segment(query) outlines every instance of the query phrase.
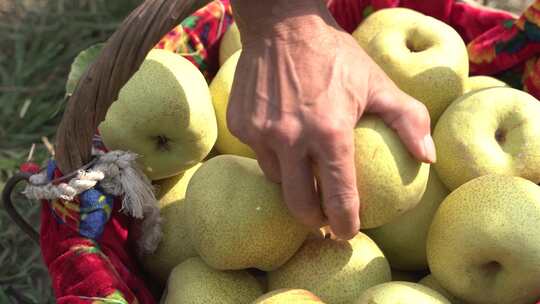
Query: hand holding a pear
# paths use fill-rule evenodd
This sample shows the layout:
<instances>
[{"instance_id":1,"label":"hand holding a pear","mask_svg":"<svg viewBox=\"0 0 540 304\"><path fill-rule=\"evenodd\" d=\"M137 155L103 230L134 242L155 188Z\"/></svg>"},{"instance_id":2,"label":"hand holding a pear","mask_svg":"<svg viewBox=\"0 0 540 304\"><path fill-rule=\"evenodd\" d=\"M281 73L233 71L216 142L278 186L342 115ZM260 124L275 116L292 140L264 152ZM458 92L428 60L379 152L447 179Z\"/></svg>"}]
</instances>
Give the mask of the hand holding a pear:
<instances>
[{"instance_id":1,"label":"hand holding a pear","mask_svg":"<svg viewBox=\"0 0 540 304\"><path fill-rule=\"evenodd\" d=\"M396 132L412 155L419 160L430 163L435 160L435 150L430 134L430 118L425 106L399 89L362 49L355 40L337 25L322 2L313 0L289 1L277 1L266 4L238 0L232 2L242 39L243 48L239 61L228 107L227 123L232 133L254 150L261 167L270 180L282 183L284 198L292 214L305 224L315 228L328 224L338 238L351 239L360 229L359 204L363 199L357 195L353 130L364 113L377 114ZM320 188L315 185L314 176L317 172Z\"/></svg>"}]
</instances>

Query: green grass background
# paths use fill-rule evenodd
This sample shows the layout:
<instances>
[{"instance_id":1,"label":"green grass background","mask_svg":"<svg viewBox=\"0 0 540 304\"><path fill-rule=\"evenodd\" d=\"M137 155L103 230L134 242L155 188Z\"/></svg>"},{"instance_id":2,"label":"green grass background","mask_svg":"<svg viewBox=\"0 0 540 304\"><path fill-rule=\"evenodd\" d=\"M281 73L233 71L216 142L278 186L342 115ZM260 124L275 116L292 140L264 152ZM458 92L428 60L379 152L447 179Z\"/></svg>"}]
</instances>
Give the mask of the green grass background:
<instances>
[{"instance_id":1,"label":"green grass background","mask_svg":"<svg viewBox=\"0 0 540 304\"><path fill-rule=\"evenodd\" d=\"M45 137L54 143L54 135L64 107L64 87L71 62L80 51L95 43L105 41L117 27L119 23L137 4L139 0L56 0L42 1L14 0L8 1L0 0L0 191L3 187L5 182L17 169L20 163L25 161L32 144L37 144L34 160L41 164L50 156L41 139ZM2 207L0 207L0 304L9 303L54 303L46 270L42 262L39 247L23 234L10 220ZM23 214L37 229L39 225L39 205L35 202L30 202L17 195L16 202Z\"/></svg>"},{"instance_id":2,"label":"green grass background","mask_svg":"<svg viewBox=\"0 0 540 304\"><path fill-rule=\"evenodd\" d=\"M64 87L71 62L80 51L95 43L105 41L114 31L123 19L141 0L0 0L0 191L6 181L25 160L32 145L36 144L35 161L41 164L50 156L42 141L43 136L54 143L54 135L64 107ZM39 247L23 234L10 220L2 207L0 207L0 304L9 303L54 303L47 273L41 259ZM39 205L35 202L30 202L17 195L16 202L24 216L38 229L39 223ZM531 0L494 1L481 1L486 5L503 7L518 12Z\"/></svg>"}]
</instances>

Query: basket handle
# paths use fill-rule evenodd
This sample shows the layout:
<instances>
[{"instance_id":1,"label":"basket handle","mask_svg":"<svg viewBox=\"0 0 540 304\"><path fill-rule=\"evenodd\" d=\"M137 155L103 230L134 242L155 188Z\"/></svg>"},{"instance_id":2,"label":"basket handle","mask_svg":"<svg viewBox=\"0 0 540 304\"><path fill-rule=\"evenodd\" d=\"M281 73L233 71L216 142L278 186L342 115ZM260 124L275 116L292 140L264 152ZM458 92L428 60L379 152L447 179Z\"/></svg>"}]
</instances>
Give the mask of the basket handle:
<instances>
[{"instance_id":1,"label":"basket handle","mask_svg":"<svg viewBox=\"0 0 540 304\"><path fill-rule=\"evenodd\" d=\"M20 182L24 181L28 182L31 174L22 172L16 174L9 179L6 184L2 192L2 201L3 201L5 210L14 222L18 226L34 241L39 244L39 234L36 229L25 220L23 216L20 215L13 204L11 197L14 189Z\"/></svg>"},{"instance_id":2,"label":"basket handle","mask_svg":"<svg viewBox=\"0 0 540 304\"><path fill-rule=\"evenodd\" d=\"M99 56L83 75L78 83L76 88L67 103L65 112L57 131L56 148L56 159L59 169L63 172L71 172L81 167L91 159L92 138L100 122L103 121L110 105L117 99L119 91L139 68L148 53L159 41L162 37L187 17L210 1L206 0L146 0L126 18L113 35L109 38Z\"/></svg>"}]
</instances>

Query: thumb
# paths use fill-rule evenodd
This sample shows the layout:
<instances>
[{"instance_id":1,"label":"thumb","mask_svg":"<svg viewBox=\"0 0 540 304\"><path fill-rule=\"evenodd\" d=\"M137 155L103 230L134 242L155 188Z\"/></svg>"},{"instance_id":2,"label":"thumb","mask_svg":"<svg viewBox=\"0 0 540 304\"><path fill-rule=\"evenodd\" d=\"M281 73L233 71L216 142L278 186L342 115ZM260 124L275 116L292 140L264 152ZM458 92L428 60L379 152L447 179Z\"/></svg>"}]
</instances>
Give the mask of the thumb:
<instances>
[{"instance_id":1,"label":"thumb","mask_svg":"<svg viewBox=\"0 0 540 304\"><path fill-rule=\"evenodd\" d=\"M394 92L387 90L380 91L372 95L367 104L366 112L376 114L383 119L387 125L396 131L404 144L414 157L423 162L430 163L436 162L436 152L434 143L431 134L429 113L425 105L397 88Z\"/></svg>"}]
</instances>

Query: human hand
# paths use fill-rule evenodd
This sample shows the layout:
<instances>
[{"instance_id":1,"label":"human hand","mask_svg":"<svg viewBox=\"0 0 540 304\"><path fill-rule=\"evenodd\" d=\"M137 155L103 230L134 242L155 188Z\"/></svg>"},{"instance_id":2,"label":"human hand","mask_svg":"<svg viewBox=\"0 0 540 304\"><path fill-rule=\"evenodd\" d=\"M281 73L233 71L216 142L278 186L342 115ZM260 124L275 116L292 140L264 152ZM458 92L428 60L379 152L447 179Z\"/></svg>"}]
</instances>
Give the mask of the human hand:
<instances>
[{"instance_id":1,"label":"human hand","mask_svg":"<svg viewBox=\"0 0 540 304\"><path fill-rule=\"evenodd\" d=\"M302 6L296 6L298 12L290 11L292 17L280 18L257 30L239 20L243 46L236 72L227 113L228 125L232 133L255 151L259 163L266 176L274 182L281 183L286 204L293 215L308 226L316 228L328 225L339 239L350 239L356 235L360 227L359 206L360 200L356 185L353 130L364 112L377 114L396 131L411 153L420 161L435 162L435 149L430 134L430 118L425 106L400 90L359 46L351 35L340 29L319 0L305 0L311 13L299 14ZM317 169L318 183L313 178Z\"/></svg>"}]
</instances>

